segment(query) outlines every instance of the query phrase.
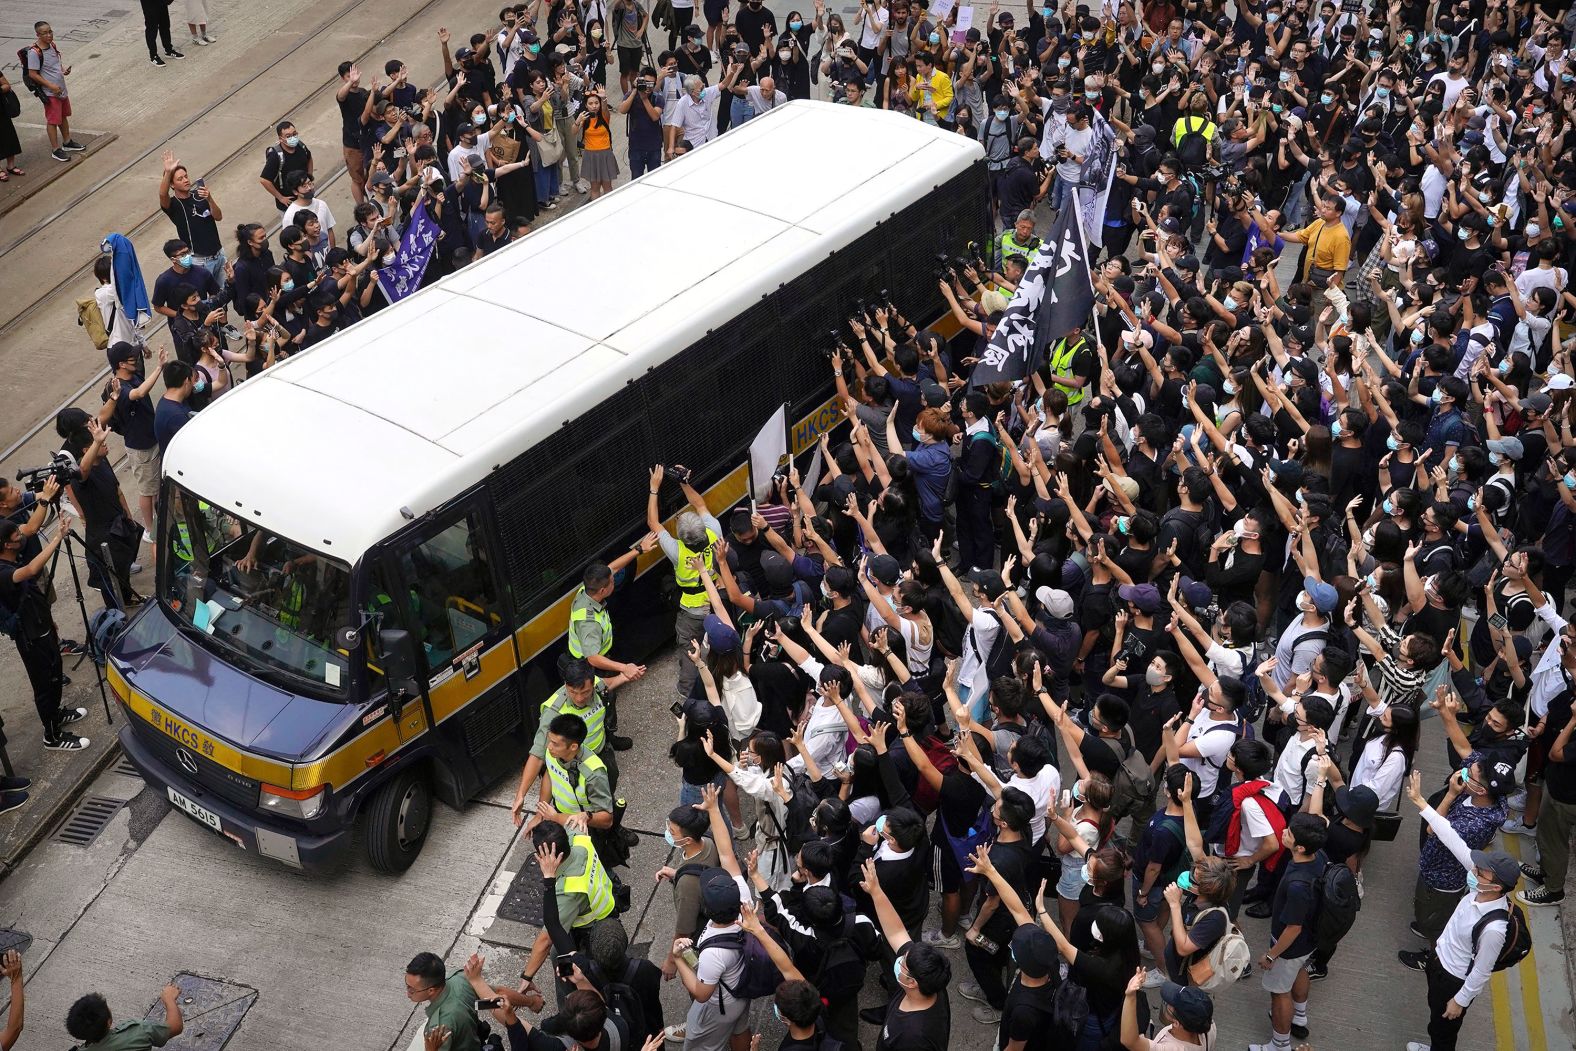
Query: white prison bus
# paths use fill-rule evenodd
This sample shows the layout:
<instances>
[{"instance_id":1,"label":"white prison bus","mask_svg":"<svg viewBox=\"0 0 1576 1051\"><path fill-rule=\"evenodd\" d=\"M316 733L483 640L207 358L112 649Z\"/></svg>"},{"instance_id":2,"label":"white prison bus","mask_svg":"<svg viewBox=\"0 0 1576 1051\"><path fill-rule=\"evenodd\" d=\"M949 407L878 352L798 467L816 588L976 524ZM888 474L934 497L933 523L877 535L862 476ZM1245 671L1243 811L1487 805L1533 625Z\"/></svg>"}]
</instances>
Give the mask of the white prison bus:
<instances>
[{"instance_id":1,"label":"white prison bus","mask_svg":"<svg viewBox=\"0 0 1576 1051\"><path fill-rule=\"evenodd\" d=\"M750 122L473 264L246 382L186 424L164 456L157 600L142 607L113 651L109 679L129 718L120 738L132 761L184 811L241 846L296 867L316 868L343 853L362 810L370 861L387 872L408 867L425 839L433 797L458 806L520 760L554 678L570 601L586 564L622 550L643 532L649 465L685 463L715 512L745 495L747 444L784 402L795 454L840 420L823 351L856 300L886 293L916 318L941 314L934 257L989 234L983 150L975 141L887 112L797 101ZM616 656L648 653L672 630L654 552L615 596ZM677 513L680 497L666 491L664 513Z\"/></svg>"}]
</instances>

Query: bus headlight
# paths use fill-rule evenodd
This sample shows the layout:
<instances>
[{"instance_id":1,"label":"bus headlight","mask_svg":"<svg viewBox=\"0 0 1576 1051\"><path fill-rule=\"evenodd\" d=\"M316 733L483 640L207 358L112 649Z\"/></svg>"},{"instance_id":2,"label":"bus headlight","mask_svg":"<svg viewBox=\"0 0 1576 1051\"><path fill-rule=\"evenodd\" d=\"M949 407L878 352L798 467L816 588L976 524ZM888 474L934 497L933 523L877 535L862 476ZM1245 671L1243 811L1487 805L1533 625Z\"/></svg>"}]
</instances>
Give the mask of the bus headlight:
<instances>
[{"instance_id":1,"label":"bus headlight","mask_svg":"<svg viewBox=\"0 0 1576 1051\"><path fill-rule=\"evenodd\" d=\"M322 812L326 796L326 785L307 790L294 790L263 783L261 787L260 803L264 809L301 820L313 820Z\"/></svg>"}]
</instances>

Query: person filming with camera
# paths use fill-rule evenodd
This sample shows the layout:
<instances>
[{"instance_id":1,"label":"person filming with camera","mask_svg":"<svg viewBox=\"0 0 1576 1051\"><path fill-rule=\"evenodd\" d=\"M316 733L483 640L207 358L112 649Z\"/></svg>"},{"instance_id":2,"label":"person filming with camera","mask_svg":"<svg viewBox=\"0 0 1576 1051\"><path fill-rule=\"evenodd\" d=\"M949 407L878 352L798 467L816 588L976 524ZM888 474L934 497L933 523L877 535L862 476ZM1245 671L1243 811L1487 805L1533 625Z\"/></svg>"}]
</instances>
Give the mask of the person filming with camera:
<instances>
[{"instance_id":1,"label":"person filming with camera","mask_svg":"<svg viewBox=\"0 0 1576 1051\"><path fill-rule=\"evenodd\" d=\"M42 527L62 488L57 478L48 479L41 488L35 510L25 523L0 518L0 626L14 641L30 682L43 730L45 748L70 752L87 748L90 740L63 729L87 715L86 708L62 708L61 701L65 680L61 656L61 645L46 590L48 569L73 522L69 511L62 507L55 533L29 560L22 557L25 545Z\"/></svg>"},{"instance_id":2,"label":"person filming with camera","mask_svg":"<svg viewBox=\"0 0 1576 1051\"><path fill-rule=\"evenodd\" d=\"M66 408L56 416L56 432L65 440L61 450L75 461L76 469L66 494L82 518L89 571L88 585L102 592L107 608L136 605L144 600L132 590L131 575L141 569L136 559L143 530L134 520L107 454L108 430L95 418L80 409ZM104 549L109 551L109 566L104 565ZM113 574L114 588L106 574Z\"/></svg>"}]
</instances>

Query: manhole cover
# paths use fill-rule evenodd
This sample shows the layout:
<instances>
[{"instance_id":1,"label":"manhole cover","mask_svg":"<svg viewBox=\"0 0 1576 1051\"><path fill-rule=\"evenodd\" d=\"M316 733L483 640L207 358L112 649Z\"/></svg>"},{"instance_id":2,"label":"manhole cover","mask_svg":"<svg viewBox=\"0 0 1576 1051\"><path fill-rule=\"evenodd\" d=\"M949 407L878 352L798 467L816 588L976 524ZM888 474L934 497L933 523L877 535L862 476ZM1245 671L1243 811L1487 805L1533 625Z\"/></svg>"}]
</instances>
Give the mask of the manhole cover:
<instances>
[{"instance_id":1,"label":"manhole cover","mask_svg":"<svg viewBox=\"0 0 1576 1051\"><path fill-rule=\"evenodd\" d=\"M510 921L539 927L543 925L542 878L535 856L530 854L526 865L515 877L497 910L497 917Z\"/></svg>"},{"instance_id":2,"label":"manhole cover","mask_svg":"<svg viewBox=\"0 0 1576 1051\"><path fill-rule=\"evenodd\" d=\"M33 937L25 931L4 928L0 928L0 955L7 951L13 950L25 954L33 943Z\"/></svg>"},{"instance_id":3,"label":"manhole cover","mask_svg":"<svg viewBox=\"0 0 1576 1051\"><path fill-rule=\"evenodd\" d=\"M257 997L257 990L223 980L181 972L172 981L181 991L179 1004L184 1020L184 1033L164 1045L168 1051L220 1051L232 1037ZM156 1002L143 1017L146 1022L161 1022L165 1016L162 1003Z\"/></svg>"},{"instance_id":4,"label":"manhole cover","mask_svg":"<svg viewBox=\"0 0 1576 1051\"><path fill-rule=\"evenodd\" d=\"M82 799L66 818L51 838L55 842L76 846L87 846L94 842L123 804L122 800L106 797L93 796Z\"/></svg>"}]
</instances>

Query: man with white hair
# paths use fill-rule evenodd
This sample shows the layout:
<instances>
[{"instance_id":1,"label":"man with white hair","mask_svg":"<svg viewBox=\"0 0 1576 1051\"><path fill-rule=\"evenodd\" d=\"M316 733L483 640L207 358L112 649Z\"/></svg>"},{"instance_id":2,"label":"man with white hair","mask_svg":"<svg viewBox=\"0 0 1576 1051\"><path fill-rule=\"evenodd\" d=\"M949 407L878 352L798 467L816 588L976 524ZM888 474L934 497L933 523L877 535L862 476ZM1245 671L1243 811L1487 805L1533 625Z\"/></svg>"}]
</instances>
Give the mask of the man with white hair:
<instances>
[{"instance_id":1,"label":"man with white hair","mask_svg":"<svg viewBox=\"0 0 1576 1051\"><path fill-rule=\"evenodd\" d=\"M717 135L715 105L724 92L730 92L741 67L732 64L718 86L706 86L701 77L692 74L683 79L683 95L664 117L664 160L672 160L679 140L687 141L691 147L699 147Z\"/></svg>"},{"instance_id":2,"label":"man with white hair","mask_svg":"<svg viewBox=\"0 0 1576 1051\"><path fill-rule=\"evenodd\" d=\"M661 464L651 468L648 488L647 523L663 552L674 565L674 574L680 595L675 627L675 641L681 654L688 652L689 643L703 635L705 619L712 611L699 565L703 565L708 573L717 574L717 548L722 532L721 525L708 509L702 496L691 486L689 472L675 473L690 509L679 513L675 527L676 537L663 526L659 509L659 491L667 471ZM680 700L688 697L697 672L694 662L681 659L678 689Z\"/></svg>"}]
</instances>

